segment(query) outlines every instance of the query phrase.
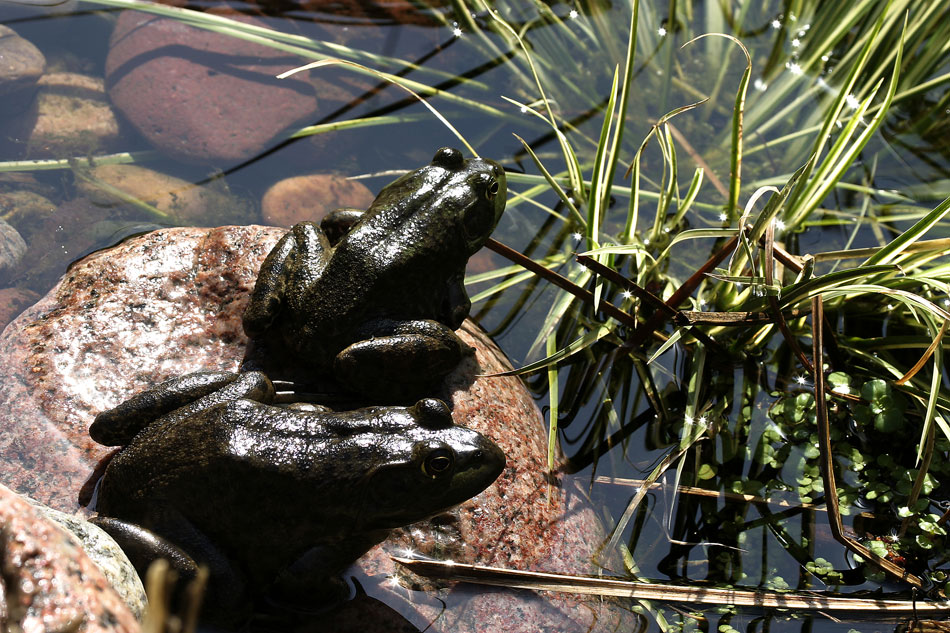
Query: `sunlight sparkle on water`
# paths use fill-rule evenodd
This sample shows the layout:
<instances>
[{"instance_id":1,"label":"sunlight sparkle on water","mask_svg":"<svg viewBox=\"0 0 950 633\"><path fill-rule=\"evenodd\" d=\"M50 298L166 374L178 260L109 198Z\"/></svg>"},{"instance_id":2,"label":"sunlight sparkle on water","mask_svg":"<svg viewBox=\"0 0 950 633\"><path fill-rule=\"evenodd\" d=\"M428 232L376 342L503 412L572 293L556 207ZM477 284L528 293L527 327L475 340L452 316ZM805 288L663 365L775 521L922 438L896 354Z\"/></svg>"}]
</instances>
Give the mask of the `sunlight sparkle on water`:
<instances>
[{"instance_id":1,"label":"sunlight sparkle on water","mask_svg":"<svg viewBox=\"0 0 950 633\"><path fill-rule=\"evenodd\" d=\"M800 65L796 62L786 63L786 68L794 75L799 76L803 74L803 71Z\"/></svg>"},{"instance_id":2,"label":"sunlight sparkle on water","mask_svg":"<svg viewBox=\"0 0 950 633\"><path fill-rule=\"evenodd\" d=\"M849 107L853 110L855 110L859 107L860 103L856 97L852 94L848 94L846 98L846 102Z\"/></svg>"},{"instance_id":3,"label":"sunlight sparkle on water","mask_svg":"<svg viewBox=\"0 0 950 633\"><path fill-rule=\"evenodd\" d=\"M569 13L569 18L572 19L576 19L579 15L578 11L576 9L572 9Z\"/></svg>"},{"instance_id":4,"label":"sunlight sparkle on water","mask_svg":"<svg viewBox=\"0 0 950 633\"><path fill-rule=\"evenodd\" d=\"M755 89L761 92L767 91L768 84L760 78L757 78L753 84Z\"/></svg>"},{"instance_id":5,"label":"sunlight sparkle on water","mask_svg":"<svg viewBox=\"0 0 950 633\"><path fill-rule=\"evenodd\" d=\"M657 33L659 37L663 37L667 34L667 30L663 27L659 27L657 31Z\"/></svg>"},{"instance_id":6,"label":"sunlight sparkle on water","mask_svg":"<svg viewBox=\"0 0 950 633\"><path fill-rule=\"evenodd\" d=\"M453 30L453 35L456 37L461 37L462 33L462 29L456 26Z\"/></svg>"},{"instance_id":7,"label":"sunlight sparkle on water","mask_svg":"<svg viewBox=\"0 0 950 633\"><path fill-rule=\"evenodd\" d=\"M771 22L771 27L776 30L781 28L782 25L780 20L776 19Z\"/></svg>"},{"instance_id":8,"label":"sunlight sparkle on water","mask_svg":"<svg viewBox=\"0 0 950 633\"><path fill-rule=\"evenodd\" d=\"M579 242L583 239L583 235L579 232L574 232L571 237L575 240L573 241Z\"/></svg>"},{"instance_id":9,"label":"sunlight sparkle on water","mask_svg":"<svg viewBox=\"0 0 950 633\"><path fill-rule=\"evenodd\" d=\"M791 46L795 48L797 48L801 45L801 41L797 38L796 38L791 41Z\"/></svg>"},{"instance_id":10,"label":"sunlight sparkle on water","mask_svg":"<svg viewBox=\"0 0 950 633\"><path fill-rule=\"evenodd\" d=\"M728 215L724 212L723 212L719 214L719 220L721 221L725 221L728 219Z\"/></svg>"},{"instance_id":11,"label":"sunlight sparkle on water","mask_svg":"<svg viewBox=\"0 0 950 633\"><path fill-rule=\"evenodd\" d=\"M625 299L629 299L632 297L632 293L628 290L624 290L622 293L622 295Z\"/></svg>"},{"instance_id":12,"label":"sunlight sparkle on water","mask_svg":"<svg viewBox=\"0 0 950 633\"><path fill-rule=\"evenodd\" d=\"M785 225L784 221L781 220L776 218L776 219L772 220L774 225L777 230L781 230L785 229L786 225Z\"/></svg>"},{"instance_id":13,"label":"sunlight sparkle on water","mask_svg":"<svg viewBox=\"0 0 950 633\"><path fill-rule=\"evenodd\" d=\"M794 380L797 384L801 385L805 385L807 381L807 379L805 375L797 375Z\"/></svg>"}]
</instances>

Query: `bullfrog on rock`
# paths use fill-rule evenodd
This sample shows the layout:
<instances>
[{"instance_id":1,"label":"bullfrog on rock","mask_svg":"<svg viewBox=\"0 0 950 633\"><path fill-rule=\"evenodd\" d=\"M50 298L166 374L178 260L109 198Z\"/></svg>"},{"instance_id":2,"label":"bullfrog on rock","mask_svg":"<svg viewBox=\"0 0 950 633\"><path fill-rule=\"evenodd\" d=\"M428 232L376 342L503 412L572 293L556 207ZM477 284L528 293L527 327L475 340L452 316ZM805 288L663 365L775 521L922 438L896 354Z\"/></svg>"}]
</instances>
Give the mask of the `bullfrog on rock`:
<instances>
[{"instance_id":1,"label":"bullfrog on rock","mask_svg":"<svg viewBox=\"0 0 950 633\"><path fill-rule=\"evenodd\" d=\"M253 339L275 334L301 362L360 394L388 401L405 401L431 389L458 364L468 348L454 334L471 309L463 284L466 261L487 242L505 207L506 183L504 171L495 161L464 158L459 150L446 147L438 150L430 164L405 175L384 188L366 212L349 209L339 210L324 218L320 225L307 221L296 225L279 241L264 262L243 318L244 331Z\"/></svg>"},{"instance_id":2,"label":"bullfrog on rock","mask_svg":"<svg viewBox=\"0 0 950 633\"><path fill-rule=\"evenodd\" d=\"M262 373L203 372L169 380L98 416L89 431L93 438L105 444L127 444L108 464L98 490L96 522L116 539L142 574L151 560L165 556L185 577L195 573L198 563L208 564L211 574L208 602L222 612L239 607L247 595L282 599L338 583L338 573L397 527L420 521L473 497L490 485L505 467L505 455L494 443L477 432L453 424L447 405L430 397L408 407L371 407L345 412L306 410L307 404L284 408L268 404L274 397L273 385Z\"/></svg>"}]
</instances>

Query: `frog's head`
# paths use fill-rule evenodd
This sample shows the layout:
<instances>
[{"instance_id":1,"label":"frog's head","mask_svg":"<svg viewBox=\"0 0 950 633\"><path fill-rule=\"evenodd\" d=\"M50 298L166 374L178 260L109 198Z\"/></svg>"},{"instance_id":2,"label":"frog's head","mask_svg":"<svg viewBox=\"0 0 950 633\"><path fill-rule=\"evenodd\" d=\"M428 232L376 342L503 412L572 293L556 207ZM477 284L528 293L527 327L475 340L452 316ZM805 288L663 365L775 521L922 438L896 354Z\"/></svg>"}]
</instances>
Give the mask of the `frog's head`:
<instances>
[{"instance_id":1,"label":"frog's head","mask_svg":"<svg viewBox=\"0 0 950 633\"><path fill-rule=\"evenodd\" d=\"M505 172L499 164L491 160L478 158L465 160L459 150L444 146L437 151L430 165L433 170L443 170L445 183L443 187L444 193L439 202L440 215L453 220L467 248L467 256L472 255L485 244L500 219L505 207L507 190Z\"/></svg>"},{"instance_id":2,"label":"frog's head","mask_svg":"<svg viewBox=\"0 0 950 633\"><path fill-rule=\"evenodd\" d=\"M437 514L478 494L492 483L504 469L506 461L504 453L496 444L476 431L454 425L448 408L441 400L426 398L390 417L390 425L395 432L390 436L389 457L370 471L364 480L364 499L359 521L366 529L389 529L409 524Z\"/></svg>"},{"instance_id":3,"label":"frog's head","mask_svg":"<svg viewBox=\"0 0 950 633\"><path fill-rule=\"evenodd\" d=\"M465 159L458 149L443 147L437 151L431 163L401 177L384 188L364 216L363 223L372 233L372 240L380 239L382 225L393 235L398 235L401 243L407 245L400 259L423 259L436 256L445 265L451 260L462 263L483 246L499 221L505 207L507 189L504 169L494 161L479 158Z\"/></svg>"}]
</instances>

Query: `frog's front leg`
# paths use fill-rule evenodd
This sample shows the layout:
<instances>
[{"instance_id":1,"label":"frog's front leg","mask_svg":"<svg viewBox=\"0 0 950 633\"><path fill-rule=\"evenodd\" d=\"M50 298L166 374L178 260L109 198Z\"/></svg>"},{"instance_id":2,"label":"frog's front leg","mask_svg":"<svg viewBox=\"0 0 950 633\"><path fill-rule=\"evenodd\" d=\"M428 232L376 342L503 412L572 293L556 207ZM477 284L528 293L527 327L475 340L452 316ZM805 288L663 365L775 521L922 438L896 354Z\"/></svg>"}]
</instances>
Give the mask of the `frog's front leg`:
<instances>
[{"instance_id":1,"label":"frog's front leg","mask_svg":"<svg viewBox=\"0 0 950 633\"><path fill-rule=\"evenodd\" d=\"M330 607L349 598L349 589L340 574L355 561L389 535L390 530L376 530L351 534L342 542L312 547L285 569L278 573L267 594L269 600L278 605L287 606Z\"/></svg>"},{"instance_id":2,"label":"frog's front leg","mask_svg":"<svg viewBox=\"0 0 950 633\"><path fill-rule=\"evenodd\" d=\"M197 372L169 380L139 393L115 407L99 414L90 427L89 434L97 443L109 446L125 446L143 429L154 421L164 417L168 421L181 419L219 403L244 398L266 403L273 402L275 394L273 384L262 372L241 372Z\"/></svg>"},{"instance_id":3,"label":"frog's front leg","mask_svg":"<svg viewBox=\"0 0 950 633\"><path fill-rule=\"evenodd\" d=\"M363 394L380 399L412 400L438 387L443 377L452 371L471 349L460 340L453 330L434 320L395 321L391 320L376 320L364 326L365 339L351 344L338 353L334 361L335 376L346 385Z\"/></svg>"},{"instance_id":4,"label":"frog's front leg","mask_svg":"<svg viewBox=\"0 0 950 633\"><path fill-rule=\"evenodd\" d=\"M457 275L449 279L446 286L445 303L442 307L442 316L441 321L449 326L453 330L458 329L469 315L471 307L471 302L464 286L464 270Z\"/></svg>"},{"instance_id":5,"label":"frog's front leg","mask_svg":"<svg viewBox=\"0 0 950 633\"><path fill-rule=\"evenodd\" d=\"M263 262L253 291L242 319L244 331L251 338L259 338L270 330L288 297L288 291L305 285L314 272L323 269L331 251L331 246L322 230L314 222L302 222L293 226L290 230L278 243Z\"/></svg>"}]
</instances>

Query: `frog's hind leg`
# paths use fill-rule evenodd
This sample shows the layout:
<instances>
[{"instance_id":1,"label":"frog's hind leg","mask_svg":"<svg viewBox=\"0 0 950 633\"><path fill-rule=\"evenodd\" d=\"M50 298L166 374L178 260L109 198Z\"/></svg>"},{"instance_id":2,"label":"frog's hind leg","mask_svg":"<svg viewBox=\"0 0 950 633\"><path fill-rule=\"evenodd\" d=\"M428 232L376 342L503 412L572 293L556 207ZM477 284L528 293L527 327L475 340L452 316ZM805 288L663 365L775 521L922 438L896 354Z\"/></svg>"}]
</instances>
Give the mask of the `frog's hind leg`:
<instances>
[{"instance_id":1,"label":"frog's hind leg","mask_svg":"<svg viewBox=\"0 0 950 633\"><path fill-rule=\"evenodd\" d=\"M414 402L418 396L433 392L439 385L442 379L455 368L470 349L445 325L433 320L375 321L370 324L365 340L360 340L343 349L334 359L334 369L337 379L360 393L381 401Z\"/></svg>"},{"instance_id":2,"label":"frog's hind leg","mask_svg":"<svg viewBox=\"0 0 950 633\"><path fill-rule=\"evenodd\" d=\"M128 442L116 441L119 437L131 439L142 428L154 420L172 411L222 388L237 379L238 373L222 371L200 371L166 381L158 385L140 392L113 408L98 414L89 430L91 437L98 443L108 445L120 445Z\"/></svg>"},{"instance_id":3,"label":"frog's hind leg","mask_svg":"<svg viewBox=\"0 0 950 633\"><path fill-rule=\"evenodd\" d=\"M181 419L222 402L246 398L269 404L274 398L274 386L262 372L197 372L169 380L137 394L114 408L99 414L88 431L93 440L103 445L114 446L126 445L143 429L155 421L165 417L165 422Z\"/></svg>"},{"instance_id":4,"label":"frog's hind leg","mask_svg":"<svg viewBox=\"0 0 950 633\"><path fill-rule=\"evenodd\" d=\"M248 616L246 600L247 584L244 577L210 539L178 511L164 504L152 502L141 518L146 527L126 520L103 516L94 517L90 521L108 533L122 549L144 582L150 565L158 558L165 558L178 576L176 600L181 600L188 583L197 576L199 565L207 565L209 572L209 580L205 602L216 612L227 615L227 619L239 619Z\"/></svg>"},{"instance_id":5,"label":"frog's hind leg","mask_svg":"<svg viewBox=\"0 0 950 633\"><path fill-rule=\"evenodd\" d=\"M262 263L254 289L242 318L242 322L245 333L251 338L259 338L269 330L287 299L287 289L293 287L298 280L293 278L298 271L310 271L318 267L322 268L322 262L327 258L330 245L320 228L314 222L303 222L295 225L281 238Z\"/></svg>"}]
</instances>

